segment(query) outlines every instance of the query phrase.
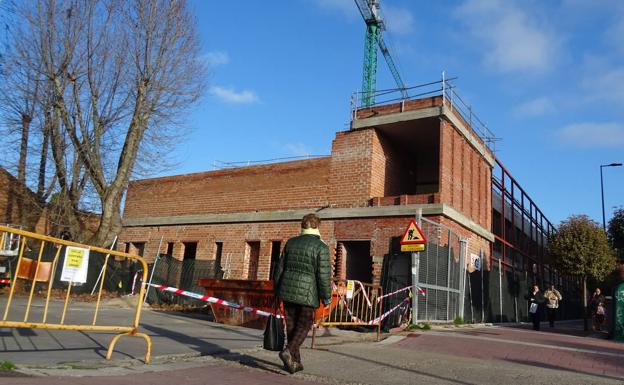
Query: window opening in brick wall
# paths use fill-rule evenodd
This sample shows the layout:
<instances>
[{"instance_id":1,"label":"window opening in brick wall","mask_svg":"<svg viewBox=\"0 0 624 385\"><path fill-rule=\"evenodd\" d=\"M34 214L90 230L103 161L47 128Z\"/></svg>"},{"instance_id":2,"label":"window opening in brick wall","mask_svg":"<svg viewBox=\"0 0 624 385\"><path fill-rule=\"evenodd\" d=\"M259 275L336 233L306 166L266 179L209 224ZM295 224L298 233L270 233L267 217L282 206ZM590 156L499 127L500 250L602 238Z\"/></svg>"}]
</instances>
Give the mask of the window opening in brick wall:
<instances>
[{"instance_id":1,"label":"window opening in brick wall","mask_svg":"<svg viewBox=\"0 0 624 385\"><path fill-rule=\"evenodd\" d=\"M180 288L184 290L188 290L192 289L195 285L197 281L198 277L195 277L195 261L197 249L197 242L183 242L183 257L182 270L180 278Z\"/></svg>"},{"instance_id":2,"label":"window opening in brick wall","mask_svg":"<svg viewBox=\"0 0 624 385\"><path fill-rule=\"evenodd\" d=\"M173 256L174 244L173 242L168 242L167 245L167 247L165 255L171 257Z\"/></svg>"},{"instance_id":3,"label":"window opening in brick wall","mask_svg":"<svg viewBox=\"0 0 624 385\"><path fill-rule=\"evenodd\" d=\"M279 260L280 256L281 248L281 241L272 241L271 244L271 256L270 269L269 280L272 280L275 266Z\"/></svg>"},{"instance_id":4,"label":"window opening in brick wall","mask_svg":"<svg viewBox=\"0 0 624 385\"><path fill-rule=\"evenodd\" d=\"M223 242L215 242L215 277L218 278L222 278L223 274L222 275L223 270L222 263L222 258Z\"/></svg>"},{"instance_id":5,"label":"window opening in brick wall","mask_svg":"<svg viewBox=\"0 0 624 385\"><path fill-rule=\"evenodd\" d=\"M142 257L144 253L145 246L145 242L132 242L129 251L128 250L129 253L138 255Z\"/></svg>"},{"instance_id":6,"label":"window opening in brick wall","mask_svg":"<svg viewBox=\"0 0 624 385\"><path fill-rule=\"evenodd\" d=\"M183 257L184 260L193 259L197 258L196 257L197 247L197 242L184 242L183 244L184 248L184 252Z\"/></svg>"},{"instance_id":7,"label":"window opening in brick wall","mask_svg":"<svg viewBox=\"0 0 624 385\"><path fill-rule=\"evenodd\" d=\"M252 241L248 242L247 241L246 252L249 261L248 265L247 280L256 280L258 277L258 269L260 249L260 241Z\"/></svg>"},{"instance_id":8,"label":"window opening in brick wall","mask_svg":"<svg viewBox=\"0 0 624 385\"><path fill-rule=\"evenodd\" d=\"M346 270L346 279L351 280L358 280L367 283L372 283L372 257L370 251L370 241L341 241L342 246L342 259L345 260Z\"/></svg>"}]
</instances>

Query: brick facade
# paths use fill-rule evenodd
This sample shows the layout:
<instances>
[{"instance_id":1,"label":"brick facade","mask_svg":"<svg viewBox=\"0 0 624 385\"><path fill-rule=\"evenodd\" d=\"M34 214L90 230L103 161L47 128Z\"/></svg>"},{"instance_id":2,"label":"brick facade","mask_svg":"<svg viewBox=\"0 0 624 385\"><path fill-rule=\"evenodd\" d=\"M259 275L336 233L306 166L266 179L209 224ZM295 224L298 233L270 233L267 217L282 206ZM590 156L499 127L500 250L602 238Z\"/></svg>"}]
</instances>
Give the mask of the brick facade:
<instances>
[{"instance_id":1,"label":"brick facade","mask_svg":"<svg viewBox=\"0 0 624 385\"><path fill-rule=\"evenodd\" d=\"M321 232L333 259L339 242L358 241L370 242L370 255L362 260L370 264L373 282L379 284L384 257L391 252L393 238L400 237L418 207L438 210L440 214L427 214L428 218L448 227L467 240L468 252L489 257L491 237L491 165L466 134L442 116L380 126L374 125L337 133L333 141L331 156L320 158L134 181L129 185L124 212L125 227L120 237L120 249L145 242L144 255L150 261L156 255L161 236L164 242L159 253L164 253L168 243L173 243L173 257L183 259L185 242L197 242L197 260L215 260L216 242L222 242L221 265L230 265L228 278L249 278L249 242L260 242L257 279L269 279L273 241L280 241L282 248L287 239L299 233L299 212L318 212L323 219ZM360 119L399 113L406 110L431 109L440 106L441 98L437 97L407 102L404 106L391 105L357 111ZM442 212L447 205L459 213L452 217ZM383 215L372 214L374 208L381 209L388 208ZM393 207L407 209L392 212Z\"/></svg>"},{"instance_id":2,"label":"brick facade","mask_svg":"<svg viewBox=\"0 0 624 385\"><path fill-rule=\"evenodd\" d=\"M321 207L327 204L328 200L330 158L316 158L314 159L215 171L141 180L131 182L128 189L124 211L124 218L134 218L158 216L169 216L256 211L269 211L287 208L294 209L298 208Z\"/></svg>"}]
</instances>

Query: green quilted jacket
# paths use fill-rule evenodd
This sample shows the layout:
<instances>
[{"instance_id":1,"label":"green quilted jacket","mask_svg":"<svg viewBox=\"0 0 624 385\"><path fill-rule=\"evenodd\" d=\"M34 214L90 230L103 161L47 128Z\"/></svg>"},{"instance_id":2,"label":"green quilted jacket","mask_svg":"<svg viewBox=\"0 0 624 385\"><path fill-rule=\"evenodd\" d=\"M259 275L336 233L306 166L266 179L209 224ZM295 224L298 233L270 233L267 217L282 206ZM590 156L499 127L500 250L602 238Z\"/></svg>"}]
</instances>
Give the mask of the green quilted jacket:
<instances>
[{"instance_id":1,"label":"green quilted jacket","mask_svg":"<svg viewBox=\"0 0 624 385\"><path fill-rule=\"evenodd\" d=\"M289 239L285 246L274 272L274 285L276 296L285 301L311 307L318 308L320 299L327 302L331 300L330 263L328 248L318 235L306 234Z\"/></svg>"}]
</instances>

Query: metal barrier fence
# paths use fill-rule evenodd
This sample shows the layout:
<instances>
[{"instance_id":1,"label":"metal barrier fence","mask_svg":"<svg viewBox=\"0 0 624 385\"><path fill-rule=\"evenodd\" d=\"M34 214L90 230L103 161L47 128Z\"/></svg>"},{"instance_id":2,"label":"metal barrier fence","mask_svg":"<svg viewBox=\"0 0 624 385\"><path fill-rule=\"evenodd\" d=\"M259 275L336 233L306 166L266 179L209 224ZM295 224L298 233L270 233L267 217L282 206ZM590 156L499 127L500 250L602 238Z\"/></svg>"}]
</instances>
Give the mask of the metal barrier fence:
<instances>
[{"instance_id":1,"label":"metal barrier fence","mask_svg":"<svg viewBox=\"0 0 624 385\"><path fill-rule=\"evenodd\" d=\"M199 285L199 279L223 278L223 270L216 264L214 260L193 260L195 259L181 261L176 259L169 255L162 254L148 265L149 278L153 284L172 286L188 291L195 292L203 292L204 288ZM151 289L147 288L146 301L151 304L184 305L196 305L200 303L192 298L176 295L170 292Z\"/></svg>"},{"instance_id":2,"label":"metal barrier fence","mask_svg":"<svg viewBox=\"0 0 624 385\"><path fill-rule=\"evenodd\" d=\"M465 267L465 244L460 236L447 227L422 217L421 228L428 241L426 252L419 253L418 274L418 280L416 284L426 290L427 296L418 296L417 307L414 312L414 323L422 320L451 321L456 317L463 317L463 301L464 295L463 282Z\"/></svg>"},{"instance_id":3,"label":"metal barrier fence","mask_svg":"<svg viewBox=\"0 0 624 385\"><path fill-rule=\"evenodd\" d=\"M529 291L532 284L536 282L536 278L526 272L514 271L511 267L504 264L497 258L493 258L491 271L483 270L470 273L466 272L465 288L466 292L465 313L465 320L472 323L491 322L525 322L529 321L528 312L529 303L524 297ZM558 319L568 319L581 318L583 314L579 285L572 281L562 279L560 282L553 282L564 298L559 304L557 315ZM545 290L549 282L539 282L541 291Z\"/></svg>"},{"instance_id":4,"label":"metal barrier fence","mask_svg":"<svg viewBox=\"0 0 624 385\"><path fill-rule=\"evenodd\" d=\"M144 362L149 363L151 356L151 338L147 335L138 331L145 288L138 281L146 282L147 266L143 258L135 255L77 243L7 227L0 225L0 246L7 246L7 239L19 239L18 243L11 242L9 250L0 250L0 255L14 255L15 261L11 270L11 282L8 297L6 301L0 327L88 331L109 331L118 332L110 342L106 358L110 359L117 341L123 336L142 337L148 346ZM133 285L138 289L138 295L131 297L136 304L131 304L134 310L126 312L119 306L104 309L101 305L103 297L118 296L128 292ZM33 301L37 302L43 297L44 305L42 310L39 306L33 306ZM114 309L115 314L107 314L109 309ZM86 306L92 313L84 312ZM36 318L41 321L31 321Z\"/></svg>"},{"instance_id":5,"label":"metal barrier fence","mask_svg":"<svg viewBox=\"0 0 624 385\"><path fill-rule=\"evenodd\" d=\"M312 349L315 345L316 331L317 327L358 326L376 326L377 332L377 340L380 340L381 324L383 317L381 310L383 305L382 293L382 289L380 285L369 284L351 280L340 280L332 282L332 304L326 307L322 306L317 310L315 324L317 325L313 328L312 343Z\"/></svg>"},{"instance_id":6,"label":"metal barrier fence","mask_svg":"<svg viewBox=\"0 0 624 385\"><path fill-rule=\"evenodd\" d=\"M422 217L420 226L428 242L426 251L417 253L416 266L416 285L425 291L427 295L417 295L416 308L413 312L412 323L423 321L452 321L457 317L464 317L465 269L466 242L456 233L448 227ZM383 270L382 285L385 292L392 292L413 284L412 279L412 263L410 253L400 253L398 244L393 246L395 252L385 257ZM400 313L392 314L385 322L384 328L388 329L401 323L405 316ZM384 305L384 311L391 309L405 299L400 297L388 298Z\"/></svg>"}]
</instances>

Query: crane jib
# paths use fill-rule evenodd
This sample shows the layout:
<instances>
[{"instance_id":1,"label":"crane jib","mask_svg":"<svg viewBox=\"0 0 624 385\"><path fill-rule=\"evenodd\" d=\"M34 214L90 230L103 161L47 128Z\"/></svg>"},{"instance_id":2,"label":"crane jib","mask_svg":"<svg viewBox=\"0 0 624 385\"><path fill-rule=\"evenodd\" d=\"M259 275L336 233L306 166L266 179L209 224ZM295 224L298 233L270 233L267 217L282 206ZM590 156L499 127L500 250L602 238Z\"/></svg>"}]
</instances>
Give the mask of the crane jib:
<instances>
[{"instance_id":1,"label":"crane jib","mask_svg":"<svg viewBox=\"0 0 624 385\"><path fill-rule=\"evenodd\" d=\"M362 107L369 107L375 104L376 77L377 69L377 49L379 48L401 93L403 98L407 98L408 96L405 86L395 63L388 48L383 39L381 33L385 28L385 24L378 14L379 4L379 0L354 0L367 26L365 40L365 48L363 68L362 87Z\"/></svg>"}]
</instances>

